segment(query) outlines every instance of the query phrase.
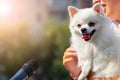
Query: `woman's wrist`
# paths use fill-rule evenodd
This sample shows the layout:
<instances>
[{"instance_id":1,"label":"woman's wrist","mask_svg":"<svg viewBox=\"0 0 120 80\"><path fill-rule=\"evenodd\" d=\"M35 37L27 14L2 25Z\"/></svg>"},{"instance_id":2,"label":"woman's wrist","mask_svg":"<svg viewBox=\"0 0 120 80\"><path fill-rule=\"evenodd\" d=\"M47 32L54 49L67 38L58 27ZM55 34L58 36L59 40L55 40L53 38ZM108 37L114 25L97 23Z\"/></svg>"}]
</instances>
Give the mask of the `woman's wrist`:
<instances>
[{"instance_id":1,"label":"woman's wrist","mask_svg":"<svg viewBox=\"0 0 120 80\"><path fill-rule=\"evenodd\" d=\"M70 76L73 80L77 80L79 75L78 73L78 75L74 75L71 73L70 72Z\"/></svg>"}]
</instances>

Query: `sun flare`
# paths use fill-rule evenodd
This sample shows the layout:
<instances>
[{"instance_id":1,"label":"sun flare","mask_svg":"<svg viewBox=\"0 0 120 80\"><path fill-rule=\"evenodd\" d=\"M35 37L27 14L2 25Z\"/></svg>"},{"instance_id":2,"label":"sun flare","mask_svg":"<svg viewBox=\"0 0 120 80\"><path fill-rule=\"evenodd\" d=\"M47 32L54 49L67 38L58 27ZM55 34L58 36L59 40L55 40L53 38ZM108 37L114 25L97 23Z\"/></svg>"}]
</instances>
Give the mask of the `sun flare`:
<instances>
[{"instance_id":1,"label":"sun flare","mask_svg":"<svg viewBox=\"0 0 120 80\"><path fill-rule=\"evenodd\" d=\"M7 2L3 2L5 1L1 2L0 3L0 16L4 16L3 17L7 16L11 13L12 7L11 9L11 4Z\"/></svg>"}]
</instances>

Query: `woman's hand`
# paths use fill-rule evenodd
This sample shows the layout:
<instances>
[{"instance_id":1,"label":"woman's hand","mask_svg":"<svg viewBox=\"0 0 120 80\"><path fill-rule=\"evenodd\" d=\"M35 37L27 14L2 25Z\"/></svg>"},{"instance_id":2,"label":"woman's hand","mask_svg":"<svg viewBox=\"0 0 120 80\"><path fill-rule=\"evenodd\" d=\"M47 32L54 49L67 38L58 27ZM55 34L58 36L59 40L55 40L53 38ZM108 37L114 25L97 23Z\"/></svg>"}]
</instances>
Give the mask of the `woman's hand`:
<instances>
[{"instance_id":1,"label":"woman's hand","mask_svg":"<svg viewBox=\"0 0 120 80\"><path fill-rule=\"evenodd\" d=\"M76 51L71 47L70 47L67 49L66 50L63 57L63 64L68 71L69 71L72 78L74 78L74 80L76 80L78 77L81 71L81 68L77 66L78 64L78 59L76 53Z\"/></svg>"}]
</instances>

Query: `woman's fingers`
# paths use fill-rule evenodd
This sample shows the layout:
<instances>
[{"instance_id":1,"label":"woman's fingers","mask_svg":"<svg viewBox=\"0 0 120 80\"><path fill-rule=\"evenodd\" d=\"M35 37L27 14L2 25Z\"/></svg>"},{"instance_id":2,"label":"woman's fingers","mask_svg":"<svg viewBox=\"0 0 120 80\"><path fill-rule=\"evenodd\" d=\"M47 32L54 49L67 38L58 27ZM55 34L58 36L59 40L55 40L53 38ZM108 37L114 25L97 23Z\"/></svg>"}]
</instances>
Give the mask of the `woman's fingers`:
<instances>
[{"instance_id":1,"label":"woman's fingers","mask_svg":"<svg viewBox=\"0 0 120 80\"><path fill-rule=\"evenodd\" d=\"M74 62L78 62L77 55L76 56L76 51L71 47L69 48L65 51L63 58L63 61L69 58L72 58L76 61Z\"/></svg>"},{"instance_id":2,"label":"woman's fingers","mask_svg":"<svg viewBox=\"0 0 120 80\"><path fill-rule=\"evenodd\" d=\"M72 61L72 58L67 58L69 59L64 59L63 62L64 66L68 67L67 66L67 62L68 63Z\"/></svg>"},{"instance_id":3,"label":"woman's fingers","mask_svg":"<svg viewBox=\"0 0 120 80\"><path fill-rule=\"evenodd\" d=\"M71 47L67 49L64 54L63 59L63 63L66 68L68 68L68 71L70 69L71 70L73 70L75 68L74 67L77 67L78 61L76 53L73 48L71 48ZM73 66L73 68L73 69L72 68ZM70 67L70 68L69 68L69 67Z\"/></svg>"},{"instance_id":4,"label":"woman's fingers","mask_svg":"<svg viewBox=\"0 0 120 80\"><path fill-rule=\"evenodd\" d=\"M67 62L69 58L72 58L76 64L78 63L78 59L77 58L76 53L69 52L65 52L63 58L63 64L65 64Z\"/></svg>"},{"instance_id":5,"label":"woman's fingers","mask_svg":"<svg viewBox=\"0 0 120 80\"><path fill-rule=\"evenodd\" d=\"M79 68L78 65L78 59L76 53L76 51L71 47L67 49L64 54L63 59L63 63L65 67L71 74L71 75L76 76L78 76L80 74L81 70L80 66Z\"/></svg>"}]
</instances>

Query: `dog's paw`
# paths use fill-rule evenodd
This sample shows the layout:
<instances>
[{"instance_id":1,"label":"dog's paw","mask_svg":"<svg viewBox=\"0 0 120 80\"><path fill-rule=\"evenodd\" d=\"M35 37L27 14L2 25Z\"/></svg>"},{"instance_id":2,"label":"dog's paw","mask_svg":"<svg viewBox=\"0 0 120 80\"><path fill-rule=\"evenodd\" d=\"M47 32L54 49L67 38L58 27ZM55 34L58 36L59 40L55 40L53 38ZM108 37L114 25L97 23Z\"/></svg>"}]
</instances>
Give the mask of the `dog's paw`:
<instances>
[{"instance_id":1,"label":"dog's paw","mask_svg":"<svg viewBox=\"0 0 120 80\"><path fill-rule=\"evenodd\" d=\"M81 74L78 78L78 80L83 80L87 77L83 74Z\"/></svg>"}]
</instances>

